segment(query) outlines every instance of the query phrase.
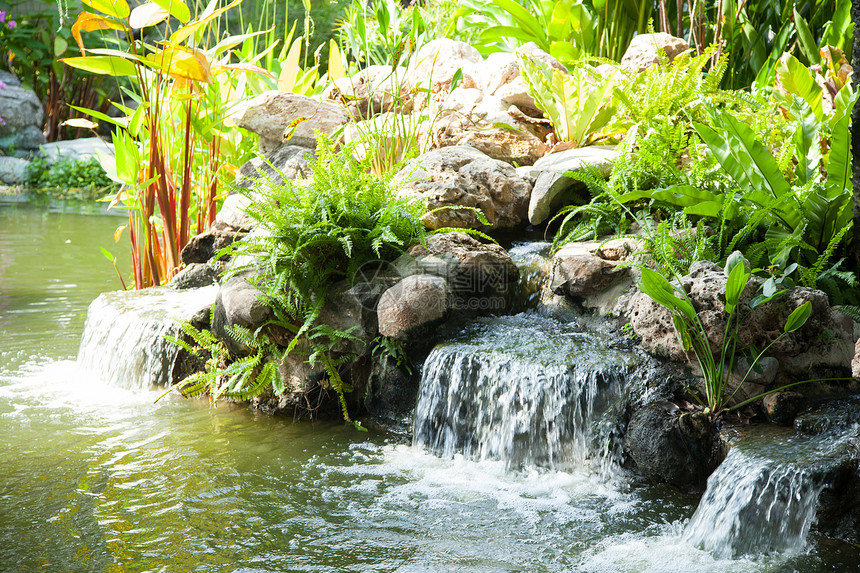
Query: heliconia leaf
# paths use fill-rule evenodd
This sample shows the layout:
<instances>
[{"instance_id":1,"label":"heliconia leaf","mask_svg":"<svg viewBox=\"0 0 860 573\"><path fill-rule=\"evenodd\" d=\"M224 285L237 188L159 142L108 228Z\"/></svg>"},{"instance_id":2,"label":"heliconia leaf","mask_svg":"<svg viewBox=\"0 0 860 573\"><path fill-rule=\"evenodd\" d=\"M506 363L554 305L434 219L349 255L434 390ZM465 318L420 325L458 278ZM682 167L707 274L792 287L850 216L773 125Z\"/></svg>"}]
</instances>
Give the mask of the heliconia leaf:
<instances>
[{"instance_id":1,"label":"heliconia leaf","mask_svg":"<svg viewBox=\"0 0 860 573\"><path fill-rule=\"evenodd\" d=\"M239 62L241 63L220 65L211 67L211 71L214 76L231 70L235 70L260 74L271 78L275 78L269 71L259 66L252 64Z\"/></svg>"},{"instance_id":2,"label":"heliconia leaf","mask_svg":"<svg viewBox=\"0 0 860 573\"><path fill-rule=\"evenodd\" d=\"M123 231L127 228L127 224L119 227L115 230L114 235L114 239L117 244L120 240L122 236Z\"/></svg>"},{"instance_id":3,"label":"heliconia leaf","mask_svg":"<svg viewBox=\"0 0 860 573\"><path fill-rule=\"evenodd\" d=\"M129 17L129 25L134 29L141 29L155 25L165 20L169 17L169 11L154 2L149 2L133 8Z\"/></svg>"},{"instance_id":4,"label":"heliconia leaf","mask_svg":"<svg viewBox=\"0 0 860 573\"><path fill-rule=\"evenodd\" d=\"M268 28L270 29L239 35L230 36L218 42L214 47L206 51L211 60L223 52L232 48L242 43L251 38L261 35L267 34L273 31L273 28Z\"/></svg>"},{"instance_id":5,"label":"heliconia leaf","mask_svg":"<svg viewBox=\"0 0 860 573\"><path fill-rule=\"evenodd\" d=\"M346 77L341 54L338 44L332 39L330 41L328 67L328 77L329 81L334 81Z\"/></svg>"},{"instance_id":6,"label":"heliconia leaf","mask_svg":"<svg viewBox=\"0 0 860 573\"><path fill-rule=\"evenodd\" d=\"M60 60L67 65L93 73L117 77L126 76L135 76L137 71L134 63L126 59L115 56L85 56L79 57L67 58Z\"/></svg>"},{"instance_id":7,"label":"heliconia leaf","mask_svg":"<svg viewBox=\"0 0 860 573\"><path fill-rule=\"evenodd\" d=\"M183 0L153 0L155 4L156 4L168 11L170 15L174 17L184 24L190 20L191 14L189 9Z\"/></svg>"},{"instance_id":8,"label":"heliconia leaf","mask_svg":"<svg viewBox=\"0 0 860 573\"><path fill-rule=\"evenodd\" d=\"M807 301L795 309L789 316L784 327L784 332L787 333L794 332L803 326L811 315L811 301Z\"/></svg>"},{"instance_id":9,"label":"heliconia leaf","mask_svg":"<svg viewBox=\"0 0 860 573\"><path fill-rule=\"evenodd\" d=\"M182 43L198 31L203 26L219 16L221 14L234 7L239 4L242 0L235 0L228 5L216 10L209 11L197 21L186 24L174 32L168 40L171 45L177 45Z\"/></svg>"},{"instance_id":10,"label":"heliconia leaf","mask_svg":"<svg viewBox=\"0 0 860 573\"><path fill-rule=\"evenodd\" d=\"M822 88L816 81L811 71L792 55L786 52L780 59L776 68L776 74L779 85L785 92L797 95L807 102L814 112L816 117L820 119L823 117L822 98Z\"/></svg>"},{"instance_id":11,"label":"heliconia leaf","mask_svg":"<svg viewBox=\"0 0 860 573\"><path fill-rule=\"evenodd\" d=\"M294 89L300 70L299 61L301 52L302 38L297 38L293 43L288 52L285 59L281 65L281 71L278 82L278 90L282 92L290 92Z\"/></svg>"},{"instance_id":12,"label":"heliconia leaf","mask_svg":"<svg viewBox=\"0 0 860 573\"><path fill-rule=\"evenodd\" d=\"M207 83L212 83L212 77L208 61L203 51L190 49L183 46L170 46L146 57L147 62L174 78Z\"/></svg>"},{"instance_id":13,"label":"heliconia leaf","mask_svg":"<svg viewBox=\"0 0 860 573\"><path fill-rule=\"evenodd\" d=\"M130 14L130 9L126 0L82 0L82 3L103 14L120 19L126 19Z\"/></svg>"},{"instance_id":14,"label":"heliconia leaf","mask_svg":"<svg viewBox=\"0 0 860 573\"><path fill-rule=\"evenodd\" d=\"M73 118L63 122L62 125L72 127L86 129L95 129L99 125L84 118Z\"/></svg>"},{"instance_id":15,"label":"heliconia leaf","mask_svg":"<svg viewBox=\"0 0 860 573\"><path fill-rule=\"evenodd\" d=\"M106 30L110 29L123 30L126 28L120 23L103 16L86 12L82 12L71 27L71 33L82 53L85 53L81 35L82 32L89 32L97 30Z\"/></svg>"},{"instance_id":16,"label":"heliconia leaf","mask_svg":"<svg viewBox=\"0 0 860 573\"><path fill-rule=\"evenodd\" d=\"M311 117L298 117L291 122L287 127L284 133L283 138L284 141L288 141L294 134L299 125L304 122L309 120Z\"/></svg>"}]
</instances>

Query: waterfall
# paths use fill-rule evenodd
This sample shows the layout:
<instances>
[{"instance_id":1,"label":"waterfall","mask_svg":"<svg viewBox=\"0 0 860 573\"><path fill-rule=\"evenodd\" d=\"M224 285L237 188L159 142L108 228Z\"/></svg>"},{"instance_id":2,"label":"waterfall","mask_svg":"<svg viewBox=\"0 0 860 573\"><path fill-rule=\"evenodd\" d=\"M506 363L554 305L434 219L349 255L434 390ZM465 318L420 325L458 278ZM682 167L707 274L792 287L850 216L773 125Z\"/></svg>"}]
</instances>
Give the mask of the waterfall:
<instances>
[{"instance_id":1,"label":"waterfall","mask_svg":"<svg viewBox=\"0 0 860 573\"><path fill-rule=\"evenodd\" d=\"M686 528L684 536L688 542L712 553L718 558L735 558L745 555L776 552L800 552L804 547L807 535L815 518L819 496L823 488L821 477L822 459L826 465L827 452L834 450L832 438L803 438L781 439L766 434L763 438L754 438L733 448L723 463L709 478L706 491Z\"/></svg>"},{"instance_id":2,"label":"waterfall","mask_svg":"<svg viewBox=\"0 0 860 573\"><path fill-rule=\"evenodd\" d=\"M218 286L178 291L167 288L153 288L140 291L116 291L100 295L89 306L77 360L80 367L110 385L132 389L143 389L153 385L163 385L171 382L171 372L179 348L164 339L164 335L177 336L179 332L178 320L190 320L194 313L214 302Z\"/></svg>"},{"instance_id":3,"label":"waterfall","mask_svg":"<svg viewBox=\"0 0 860 573\"><path fill-rule=\"evenodd\" d=\"M608 457L607 442L616 422L609 411L623 394L629 375L638 359L633 353L615 348L607 336L594 332L581 332L576 326L532 313L479 320L453 341L440 345L432 351L424 366L415 417L414 444L447 458L459 452L472 459L503 459L509 468L536 466L564 469L582 466L589 457Z\"/></svg>"}]
</instances>

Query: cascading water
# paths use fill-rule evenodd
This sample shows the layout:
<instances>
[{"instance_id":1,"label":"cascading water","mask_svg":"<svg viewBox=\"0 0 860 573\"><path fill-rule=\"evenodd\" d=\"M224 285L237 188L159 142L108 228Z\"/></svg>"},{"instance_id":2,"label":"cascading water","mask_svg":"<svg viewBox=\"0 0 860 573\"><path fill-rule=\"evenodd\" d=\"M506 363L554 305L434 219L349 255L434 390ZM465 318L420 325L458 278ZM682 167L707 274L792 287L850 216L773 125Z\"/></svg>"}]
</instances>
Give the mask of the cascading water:
<instances>
[{"instance_id":1,"label":"cascading water","mask_svg":"<svg viewBox=\"0 0 860 573\"><path fill-rule=\"evenodd\" d=\"M199 289L177 290L166 288L138 291L120 291L105 293L94 300L89 307L78 354L78 366L111 385L131 389L143 389L156 384L168 384L171 378L171 369L179 349L165 339L164 335L175 336L179 334L178 320L189 320L194 312L214 302L217 291L216 285Z\"/></svg>"},{"instance_id":2,"label":"cascading water","mask_svg":"<svg viewBox=\"0 0 860 573\"><path fill-rule=\"evenodd\" d=\"M722 558L736 558L740 556L774 552L797 553L803 550L810 529L814 521L823 482L821 477L833 460L835 446L845 438L832 435L810 437L795 435L792 431L782 435L772 431L761 431L763 435L745 438L731 450L724 462L709 478L707 489L685 531L685 540Z\"/></svg>"},{"instance_id":3,"label":"cascading water","mask_svg":"<svg viewBox=\"0 0 860 573\"><path fill-rule=\"evenodd\" d=\"M582 466L590 456L607 457L606 444L615 423L610 411L612 405L622 396L629 377L640 359L632 352L615 348L608 337L594 332L583 332L573 323L563 323L550 317L528 313L479 320L451 341L436 347L425 362L415 417L414 444L446 457L461 452L471 459L502 459L511 468L538 466L563 469Z\"/></svg>"}]
</instances>

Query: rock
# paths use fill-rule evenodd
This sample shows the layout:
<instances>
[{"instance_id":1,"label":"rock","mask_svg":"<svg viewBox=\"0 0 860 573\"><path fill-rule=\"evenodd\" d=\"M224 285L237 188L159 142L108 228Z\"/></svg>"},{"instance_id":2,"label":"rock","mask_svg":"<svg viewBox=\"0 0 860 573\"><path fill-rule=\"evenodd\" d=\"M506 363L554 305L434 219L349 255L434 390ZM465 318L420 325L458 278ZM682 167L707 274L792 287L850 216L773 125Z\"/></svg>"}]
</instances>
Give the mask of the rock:
<instances>
[{"instance_id":1,"label":"rock","mask_svg":"<svg viewBox=\"0 0 860 573\"><path fill-rule=\"evenodd\" d=\"M596 169L604 177L608 177L612 169L612 162L616 154L614 146L590 146L571 149L545 156L535 162L532 171L536 174L534 186L530 200L528 217L530 223L537 225L545 221L562 206L571 202L571 192L577 188L584 189L584 184L563 174L567 172L584 172Z\"/></svg>"},{"instance_id":2,"label":"rock","mask_svg":"<svg viewBox=\"0 0 860 573\"><path fill-rule=\"evenodd\" d=\"M816 367L847 367L853 354L853 322L850 327L830 310L826 294L820 291L799 287L793 289L778 299L750 310L748 304L763 282L760 278L753 277L741 296L738 312L745 318L738 331L740 348L752 346L763 349L780 335L789 313L808 300L812 306L811 316L805 325L796 332L784 337L770 348L768 354L777 359L782 370L796 375ZM712 353L719 354L725 330L725 312L724 293L727 278L722 268L712 263L703 261L692 264L689 275L682 277L682 284L689 295L711 343ZM651 300L647 295L638 292L630 297L627 308L622 311L628 317L645 350L654 355L683 361L686 357L676 338L669 311Z\"/></svg>"},{"instance_id":3,"label":"rock","mask_svg":"<svg viewBox=\"0 0 860 573\"><path fill-rule=\"evenodd\" d=\"M251 352L250 348L236 340L228 331L228 327L239 326L247 328L253 332L272 317L272 311L260 300L261 292L244 278L239 276L234 276L221 285L216 298L214 312L212 316L212 332L227 348L231 353L241 356Z\"/></svg>"},{"instance_id":4,"label":"rock","mask_svg":"<svg viewBox=\"0 0 860 573\"><path fill-rule=\"evenodd\" d=\"M244 237L246 233L238 231L217 221L205 232L192 237L182 250L180 254L180 259L183 264L188 265L195 263L207 263L214 257L217 252Z\"/></svg>"},{"instance_id":5,"label":"rock","mask_svg":"<svg viewBox=\"0 0 860 573\"><path fill-rule=\"evenodd\" d=\"M632 255L642 252L644 248L644 242L633 238L625 237L627 238L612 239L604 242L595 250L595 255L603 259L610 261L625 261Z\"/></svg>"},{"instance_id":6,"label":"rock","mask_svg":"<svg viewBox=\"0 0 860 573\"><path fill-rule=\"evenodd\" d=\"M385 65L371 65L350 77L337 80L323 92L323 97L345 106L350 117L356 121L369 119L375 115L391 111L401 113L411 111L412 95L402 73L395 74L391 66ZM347 96L347 101L343 102L340 96ZM399 90L395 87L397 83L401 84Z\"/></svg>"},{"instance_id":7,"label":"rock","mask_svg":"<svg viewBox=\"0 0 860 573\"><path fill-rule=\"evenodd\" d=\"M0 149L20 151L34 151L46 142L42 129L42 123L44 119L44 110L42 104L33 91L23 88L19 81L10 79L9 76L3 76L10 80L7 84L4 80L0 85L0 116L3 120L0 124Z\"/></svg>"},{"instance_id":8,"label":"rock","mask_svg":"<svg viewBox=\"0 0 860 573\"><path fill-rule=\"evenodd\" d=\"M516 54L509 52L496 52L488 56L484 65L477 69L477 87L485 94L497 97L506 106L515 106L531 117L542 117L543 113L536 105L522 77L519 62ZM566 68L550 55L539 48L532 41L518 48L518 52L523 52L533 59L541 61L567 74Z\"/></svg>"},{"instance_id":9,"label":"rock","mask_svg":"<svg viewBox=\"0 0 860 573\"><path fill-rule=\"evenodd\" d=\"M380 335L396 339L403 340L416 335L442 322L449 311L448 296L448 285L444 279L431 275L414 275L405 278L382 294L377 309Z\"/></svg>"},{"instance_id":10,"label":"rock","mask_svg":"<svg viewBox=\"0 0 860 573\"><path fill-rule=\"evenodd\" d=\"M336 330L347 332L359 340L343 340L334 350L335 352L350 353L361 355L367 352L373 340L379 333L377 314L377 306L382 295L391 285L388 280L382 278L373 282L358 282L353 285L343 281L331 287L326 296L326 300L317 322L331 327Z\"/></svg>"},{"instance_id":11,"label":"rock","mask_svg":"<svg viewBox=\"0 0 860 573\"><path fill-rule=\"evenodd\" d=\"M544 120L534 120L498 97L486 95L478 89L460 87L455 90L441 103L432 105L430 113L435 119L431 125L430 137L434 149L462 145L474 147L495 159L520 165L531 165L546 153L547 146L544 140L552 128Z\"/></svg>"},{"instance_id":12,"label":"rock","mask_svg":"<svg viewBox=\"0 0 860 573\"><path fill-rule=\"evenodd\" d=\"M21 83L19 79L13 74L5 70L0 70L0 84L6 87L21 87Z\"/></svg>"},{"instance_id":13,"label":"rock","mask_svg":"<svg viewBox=\"0 0 860 573\"><path fill-rule=\"evenodd\" d=\"M364 401L364 406L371 415L384 421L397 423L407 420L411 417L417 401L420 377L416 372L410 372L387 353L383 352L374 360L368 381Z\"/></svg>"},{"instance_id":14,"label":"rock","mask_svg":"<svg viewBox=\"0 0 860 573\"><path fill-rule=\"evenodd\" d=\"M453 232L429 236L425 246L418 245L411 247L404 258L416 268L416 272L435 275L445 279L452 293L450 304L452 309L462 311L504 311L519 277L519 270L505 250L498 245L481 243L465 233Z\"/></svg>"},{"instance_id":15,"label":"rock","mask_svg":"<svg viewBox=\"0 0 860 573\"><path fill-rule=\"evenodd\" d=\"M475 48L466 43L445 38L441 38L431 41L421 47L411 60L407 77L414 89L420 87L425 88L429 87L434 93L449 90L454 76L458 69L462 70L462 78L460 85L467 88L476 87L476 73L475 68L483 63L483 58Z\"/></svg>"},{"instance_id":16,"label":"rock","mask_svg":"<svg viewBox=\"0 0 860 573\"><path fill-rule=\"evenodd\" d=\"M554 254L550 282L550 289L556 294L577 298L591 295L606 289L614 283L619 282L629 277L628 268L617 268L618 263L605 260L591 253L594 243L570 243Z\"/></svg>"},{"instance_id":17,"label":"rock","mask_svg":"<svg viewBox=\"0 0 860 573\"><path fill-rule=\"evenodd\" d=\"M269 91L236 106L230 115L230 123L259 135L259 149L264 154L276 151L284 142L284 134L292 122L299 118L310 118L298 124L290 140L289 144L312 148L316 147L315 129L329 136L350 120L343 108L329 101L321 101L294 93Z\"/></svg>"},{"instance_id":18,"label":"rock","mask_svg":"<svg viewBox=\"0 0 860 573\"><path fill-rule=\"evenodd\" d=\"M398 175L398 179L407 181L399 193L408 197L425 200L430 210L446 207L466 206L480 209L490 223L490 229L514 229L524 224L530 190L528 182L517 176L514 168L475 149L465 146L457 146L428 152L411 161ZM432 229L447 227L480 229L485 228L471 209L446 209L425 215L424 223Z\"/></svg>"},{"instance_id":19,"label":"rock","mask_svg":"<svg viewBox=\"0 0 860 573\"><path fill-rule=\"evenodd\" d=\"M823 401L800 414L794 419L794 427L799 431L805 434L821 434L837 430L848 430L860 424L860 396L855 395Z\"/></svg>"},{"instance_id":20,"label":"rock","mask_svg":"<svg viewBox=\"0 0 860 573\"><path fill-rule=\"evenodd\" d=\"M182 290L207 286L217 284L217 272L206 264L202 263L192 263L183 269L170 280L169 285L175 289Z\"/></svg>"},{"instance_id":21,"label":"rock","mask_svg":"<svg viewBox=\"0 0 860 573\"><path fill-rule=\"evenodd\" d=\"M860 340L859 338L855 344L855 354L851 362L852 375L855 380L860 380Z\"/></svg>"},{"instance_id":22,"label":"rock","mask_svg":"<svg viewBox=\"0 0 860 573\"><path fill-rule=\"evenodd\" d=\"M807 399L801 394L793 391L785 390L786 391L775 392L764 397L762 403L767 419L773 423L788 426L792 425L796 416L804 407Z\"/></svg>"},{"instance_id":23,"label":"rock","mask_svg":"<svg viewBox=\"0 0 860 573\"><path fill-rule=\"evenodd\" d=\"M262 182L270 182L277 185L283 184L285 179L298 179L311 177L310 161L315 157L313 151L306 147L290 144L283 144L265 155L265 159L256 157L247 162L240 168L234 183L239 188L250 189Z\"/></svg>"},{"instance_id":24,"label":"rock","mask_svg":"<svg viewBox=\"0 0 860 573\"><path fill-rule=\"evenodd\" d=\"M621 66L629 71L640 72L659 61L658 54L662 50L670 62L678 56L691 48L685 40L663 33L655 33L653 34L641 34L634 37L631 42L621 61Z\"/></svg>"},{"instance_id":25,"label":"rock","mask_svg":"<svg viewBox=\"0 0 860 573\"><path fill-rule=\"evenodd\" d=\"M215 220L216 226L224 226L238 232L248 232L256 225L256 221L244 211L250 203L250 199L246 196L241 194L232 194L225 198Z\"/></svg>"},{"instance_id":26,"label":"rock","mask_svg":"<svg viewBox=\"0 0 860 573\"><path fill-rule=\"evenodd\" d=\"M678 407L670 402L655 402L635 412L627 427L626 442L630 454L640 471L650 480L669 483L684 490L698 490L704 487L705 481L722 460L722 447L719 435L707 417L701 413L682 412Z\"/></svg>"},{"instance_id":27,"label":"rock","mask_svg":"<svg viewBox=\"0 0 860 573\"><path fill-rule=\"evenodd\" d=\"M28 167L30 162L24 159L13 157L0 156L0 182L9 185L18 185L26 183L28 179Z\"/></svg>"},{"instance_id":28,"label":"rock","mask_svg":"<svg viewBox=\"0 0 860 573\"><path fill-rule=\"evenodd\" d=\"M307 345L299 345L278 364L278 374L285 387L285 394L307 394L327 373L324 366L319 360L312 366L306 361L310 351ZM286 408L287 404L281 403L278 409ZM294 401L292 396L285 399L289 403Z\"/></svg>"},{"instance_id":29,"label":"rock","mask_svg":"<svg viewBox=\"0 0 860 573\"><path fill-rule=\"evenodd\" d=\"M41 154L50 164L61 160L82 161L93 157L97 157L99 153L106 154L109 156L113 156L113 145L105 142L101 139L97 137L91 137L47 143L40 146L40 150Z\"/></svg>"}]
</instances>

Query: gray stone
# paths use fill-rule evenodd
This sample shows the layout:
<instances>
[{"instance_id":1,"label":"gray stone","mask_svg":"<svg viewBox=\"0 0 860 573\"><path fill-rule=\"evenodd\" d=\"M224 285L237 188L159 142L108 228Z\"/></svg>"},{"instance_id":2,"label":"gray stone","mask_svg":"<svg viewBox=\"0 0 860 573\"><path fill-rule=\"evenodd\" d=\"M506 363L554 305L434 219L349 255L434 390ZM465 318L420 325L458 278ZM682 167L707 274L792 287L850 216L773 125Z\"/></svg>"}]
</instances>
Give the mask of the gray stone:
<instances>
[{"instance_id":1,"label":"gray stone","mask_svg":"<svg viewBox=\"0 0 860 573\"><path fill-rule=\"evenodd\" d=\"M448 299L449 295L448 286L444 279L431 275L413 275L402 280L382 294L377 309L380 335L396 339L403 340L421 333L444 321L449 309Z\"/></svg>"},{"instance_id":2,"label":"gray stone","mask_svg":"<svg viewBox=\"0 0 860 573\"><path fill-rule=\"evenodd\" d=\"M390 65L371 65L350 77L338 79L323 92L323 97L345 105L350 117L354 120L366 120L377 114L393 111L400 113L411 111L412 95L403 74L396 74ZM341 96L348 96L344 103ZM398 90L396 83L400 84Z\"/></svg>"},{"instance_id":3,"label":"gray stone","mask_svg":"<svg viewBox=\"0 0 860 573\"><path fill-rule=\"evenodd\" d=\"M605 260L592 254L593 243L572 243L562 248L554 255L550 283L550 289L556 294L564 295L576 298L592 295L628 277L628 268L617 268L619 263Z\"/></svg>"},{"instance_id":4,"label":"gray stone","mask_svg":"<svg viewBox=\"0 0 860 573\"><path fill-rule=\"evenodd\" d=\"M785 391L775 392L764 397L762 403L767 419L773 423L788 426L792 425L796 416L806 405L806 399L801 393L787 390Z\"/></svg>"},{"instance_id":5,"label":"gray stone","mask_svg":"<svg viewBox=\"0 0 860 573\"><path fill-rule=\"evenodd\" d=\"M496 52L488 56L485 63L477 69L476 86L486 94L498 97L505 106L515 106L530 116L542 117L543 113L536 105L527 86L522 77L518 58L515 53L507 52ZM540 49L535 43L530 42L518 48L518 52L526 53L531 59L541 61L566 74L568 73L565 67L549 54Z\"/></svg>"},{"instance_id":6,"label":"gray stone","mask_svg":"<svg viewBox=\"0 0 860 573\"><path fill-rule=\"evenodd\" d=\"M180 254L181 262L186 265L194 263L207 263L222 249L245 236L244 232L237 231L233 228L220 223L217 221L205 232L192 237L182 250Z\"/></svg>"},{"instance_id":7,"label":"gray stone","mask_svg":"<svg viewBox=\"0 0 860 573\"><path fill-rule=\"evenodd\" d=\"M255 157L246 163L240 168L234 183L237 187L248 189L269 183L279 185L284 183L284 179L294 179L309 178L312 174L309 163L314 157L314 152L306 147L290 144L283 144L265 155L265 159L260 157Z\"/></svg>"},{"instance_id":8,"label":"gray stone","mask_svg":"<svg viewBox=\"0 0 860 573\"><path fill-rule=\"evenodd\" d=\"M386 279L372 282L358 282L351 286L348 281L343 281L331 287L326 296L326 300L317 322L331 327L336 330L349 333L354 339L344 339L332 350L342 353L364 354L370 347L371 342L379 333L377 318L377 305L384 292L391 286Z\"/></svg>"},{"instance_id":9,"label":"gray stone","mask_svg":"<svg viewBox=\"0 0 860 573\"><path fill-rule=\"evenodd\" d=\"M612 169L612 162L616 154L615 147L591 146L571 149L545 156L536 161L531 170L536 176L533 190L531 195L528 214L529 222L536 225L544 222L560 207L570 202L569 192L577 188L585 188L582 183L563 174L567 172L584 172L595 168L604 177L608 177Z\"/></svg>"},{"instance_id":10,"label":"gray stone","mask_svg":"<svg viewBox=\"0 0 860 573\"><path fill-rule=\"evenodd\" d=\"M703 489L707 478L723 459L722 445L718 433L705 414L684 412L671 402L655 402L635 412L627 428L626 443L632 458L643 475L656 482L665 482L685 490L692 491Z\"/></svg>"},{"instance_id":11,"label":"gray stone","mask_svg":"<svg viewBox=\"0 0 860 573\"><path fill-rule=\"evenodd\" d=\"M99 153L113 156L113 145L105 142L101 139L97 137L91 137L47 143L41 145L40 150L41 154L50 164L62 160L80 161L88 159L92 157L97 157Z\"/></svg>"},{"instance_id":12,"label":"gray stone","mask_svg":"<svg viewBox=\"0 0 860 573\"><path fill-rule=\"evenodd\" d=\"M329 101L321 101L294 93L269 91L236 106L230 115L230 121L235 125L259 135L259 150L265 154L274 151L284 143L284 136L291 123L301 118L308 118L298 124L289 141L290 144L311 148L316 148L315 129L330 136L350 119L342 107Z\"/></svg>"},{"instance_id":13,"label":"gray stone","mask_svg":"<svg viewBox=\"0 0 860 573\"><path fill-rule=\"evenodd\" d=\"M475 48L466 43L445 38L440 38L431 41L421 47L411 60L407 77L413 88L429 88L435 93L449 90L454 76L458 69L462 70L461 86L466 87L476 87L476 70L483 62L483 58Z\"/></svg>"},{"instance_id":14,"label":"gray stone","mask_svg":"<svg viewBox=\"0 0 860 573\"><path fill-rule=\"evenodd\" d=\"M371 415L388 423L406 423L411 418L417 399L420 378L415 370L409 371L388 354L384 352L374 358L364 398L364 404L367 410Z\"/></svg>"},{"instance_id":15,"label":"gray stone","mask_svg":"<svg viewBox=\"0 0 860 573\"><path fill-rule=\"evenodd\" d=\"M399 193L408 197L425 200L430 211L443 207L465 206L480 209L489 221L491 229L514 229L525 223L528 200L531 189L529 183L516 175L514 168L471 147L459 146L436 150L422 155L409 163L396 177L406 181ZM471 209L446 209L425 215L424 223L432 229L447 227L480 229L485 228Z\"/></svg>"},{"instance_id":16,"label":"gray stone","mask_svg":"<svg viewBox=\"0 0 860 573\"><path fill-rule=\"evenodd\" d=\"M9 83L4 85L0 91L0 116L3 120L0 124L0 148L8 150L12 149L19 150L34 151L46 141L41 129L44 118L44 110L42 104L34 92L21 87L20 82Z\"/></svg>"},{"instance_id":17,"label":"gray stone","mask_svg":"<svg viewBox=\"0 0 860 573\"><path fill-rule=\"evenodd\" d=\"M0 156L0 182L9 185L18 185L26 183L28 176L27 168L31 162L21 158Z\"/></svg>"},{"instance_id":18,"label":"gray stone","mask_svg":"<svg viewBox=\"0 0 860 573\"><path fill-rule=\"evenodd\" d=\"M652 34L639 34L633 38L621 61L622 67L629 71L640 72L658 62L658 54L662 49L670 62L679 55L689 50L690 46L686 41L666 33L656 33Z\"/></svg>"},{"instance_id":19,"label":"gray stone","mask_svg":"<svg viewBox=\"0 0 860 573\"><path fill-rule=\"evenodd\" d=\"M855 380L860 380L860 339L858 339L855 344L855 354L851 362L852 375Z\"/></svg>"},{"instance_id":20,"label":"gray stone","mask_svg":"<svg viewBox=\"0 0 860 573\"><path fill-rule=\"evenodd\" d=\"M250 231L257 222L244 211L250 203L250 199L246 196L241 194L232 194L225 198L219 211L216 216L215 222L232 229L236 231L245 232Z\"/></svg>"},{"instance_id":21,"label":"gray stone","mask_svg":"<svg viewBox=\"0 0 860 573\"><path fill-rule=\"evenodd\" d=\"M234 338L228 331L228 327L241 326L254 331L272 318L272 311L260 299L261 292L243 277L235 276L226 281L219 290L216 298L214 312L212 318L212 332L227 348L232 353L240 356L250 353L251 349Z\"/></svg>"},{"instance_id":22,"label":"gray stone","mask_svg":"<svg viewBox=\"0 0 860 573\"><path fill-rule=\"evenodd\" d=\"M205 263L191 263L174 276L169 282L169 286L179 290L197 288L217 284L217 272Z\"/></svg>"},{"instance_id":23,"label":"gray stone","mask_svg":"<svg viewBox=\"0 0 860 573\"><path fill-rule=\"evenodd\" d=\"M11 73L5 70L0 70L0 84L7 87L21 87L21 83L19 79Z\"/></svg>"}]
</instances>

